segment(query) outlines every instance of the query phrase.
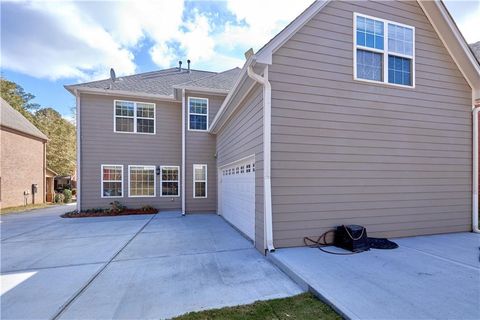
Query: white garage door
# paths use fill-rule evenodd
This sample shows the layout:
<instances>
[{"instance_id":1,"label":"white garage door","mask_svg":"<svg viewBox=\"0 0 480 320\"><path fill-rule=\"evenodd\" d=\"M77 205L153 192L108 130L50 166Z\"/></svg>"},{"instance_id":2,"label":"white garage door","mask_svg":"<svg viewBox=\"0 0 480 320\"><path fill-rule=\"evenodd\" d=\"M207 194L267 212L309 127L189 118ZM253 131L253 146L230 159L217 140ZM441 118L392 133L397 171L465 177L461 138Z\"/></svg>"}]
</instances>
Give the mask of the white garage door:
<instances>
[{"instance_id":1,"label":"white garage door","mask_svg":"<svg viewBox=\"0 0 480 320\"><path fill-rule=\"evenodd\" d=\"M255 169L254 160L249 160L236 163L223 168L220 173L221 175L221 197L220 201L221 209L221 213L227 221L228 221L254 241L255 229Z\"/></svg>"}]
</instances>

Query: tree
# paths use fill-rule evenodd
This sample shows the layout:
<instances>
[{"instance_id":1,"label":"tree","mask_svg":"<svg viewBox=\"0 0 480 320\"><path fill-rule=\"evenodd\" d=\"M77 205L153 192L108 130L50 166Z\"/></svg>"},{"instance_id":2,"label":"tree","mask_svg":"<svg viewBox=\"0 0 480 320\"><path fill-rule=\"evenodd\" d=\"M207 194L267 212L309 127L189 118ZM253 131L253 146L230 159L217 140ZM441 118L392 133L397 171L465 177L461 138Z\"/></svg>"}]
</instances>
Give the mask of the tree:
<instances>
[{"instance_id":1,"label":"tree","mask_svg":"<svg viewBox=\"0 0 480 320\"><path fill-rule=\"evenodd\" d=\"M8 80L0 77L0 93L2 98L9 103L12 107L18 111L23 115L30 121L34 118L31 112L39 109L40 105L30 102L36 97L30 93L26 93L22 87L14 82Z\"/></svg>"},{"instance_id":2,"label":"tree","mask_svg":"<svg viewBox=\"0 0 480 320\"><path fill-rule=\"evenodd\" d=\"M61 175L71 175L75 172L76 144L76 131L74 125L62 117L60 113L51 108L43 108L35 112L34 117L34 123L49 139L47 146L47 153L46 155L48 167L55 171Z\"/></svg>"},{"instance_id":3,"label":"tree","mask_svg":"<svg viewBox=\"0 0 480 320\"><path fill-rule=\"evenodd\" d=\"M0 95L5 100L15 109L23 115L48 137L46 160L47 160L47 166L61 175L72 175L75 171L76 147L76 132L75 125L63 118L61 114L52 108L40 108L40 105L32 102L35 97L33 94L26 93L22 87L16 83L0 77Z\"/></svg>"}]
</instances>

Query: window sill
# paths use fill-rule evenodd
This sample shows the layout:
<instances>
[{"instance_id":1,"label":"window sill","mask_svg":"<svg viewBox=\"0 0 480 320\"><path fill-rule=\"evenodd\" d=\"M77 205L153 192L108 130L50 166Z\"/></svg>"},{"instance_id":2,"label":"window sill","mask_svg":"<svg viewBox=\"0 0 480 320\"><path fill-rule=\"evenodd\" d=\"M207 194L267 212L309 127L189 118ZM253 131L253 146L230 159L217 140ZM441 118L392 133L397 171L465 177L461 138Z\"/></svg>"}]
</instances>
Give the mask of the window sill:
<instances>
[{"instance_id":1,"label":"window sill","mask_svg":"<svg viewBox=\"0 0 480 320\"><path fill-rule=\"evenodd\" d=\"M385 87L393 87L409 89L415 89L415 85L410 86L406 85L394 84L395 83L384 82L372 80L365 79L354 77L353 80L355 81L367 83Z\"/></svg>"},{"instance_id":2,"label":"window sill","mask_svg":"<svg viewBox=\"0 0 480 320\"><path fill-rule=\"evenodd\" d=\"M114 131L114 133L126 134L143 135L154 135L157 133L155 132L151 133L137 132L128 132L118 131Z\"/></svg>"}]
</instances>

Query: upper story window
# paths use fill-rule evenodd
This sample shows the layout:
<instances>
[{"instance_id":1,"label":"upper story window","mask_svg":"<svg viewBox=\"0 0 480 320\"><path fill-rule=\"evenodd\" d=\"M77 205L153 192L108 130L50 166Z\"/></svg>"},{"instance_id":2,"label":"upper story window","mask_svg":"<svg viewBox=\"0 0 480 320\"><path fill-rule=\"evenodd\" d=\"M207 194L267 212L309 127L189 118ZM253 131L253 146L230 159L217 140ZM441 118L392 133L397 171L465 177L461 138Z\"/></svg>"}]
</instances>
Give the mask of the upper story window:
<instances>
[{"instance_id":1,"label":"upper story window","mask_svg":"<svg viewBox=\"0 0 480 320\"><path fill-rule=\"evenodd\" d=\"M414 37L415 31L414 27L409 26L377 18L362 15L354 13L354 27L355 31L354 36L355 47L354 64L354 79L359 80L387 83L396 85L409 86L413 87L415 82L414 73L414 60L415 62L414 49L415 44Z\"/></svg>"},{"instance_id":2,"label":"upper story window","mask_svg":"<svg viewBox=\"0 0 480 320\"><path fill-rule=\"evenodd\" d=\"M155 134L155 104L149 103L126 101L115 100L114 104L115 108L114 113L115 118L114 125L114 131L117 132L150 134Z\"/></svg>"},{"instance_id":3,"label":"upper story window","mask_svg":"<svg viewBox=\"0 0 480 320\"><path fill-rule=\"evenodd\" d=\"M208 130L208 99L203 98L199 98L190 97L188 98L189 118L189 124L188 129L191 130L204 131Z\"/></svg>"}]
</instances>

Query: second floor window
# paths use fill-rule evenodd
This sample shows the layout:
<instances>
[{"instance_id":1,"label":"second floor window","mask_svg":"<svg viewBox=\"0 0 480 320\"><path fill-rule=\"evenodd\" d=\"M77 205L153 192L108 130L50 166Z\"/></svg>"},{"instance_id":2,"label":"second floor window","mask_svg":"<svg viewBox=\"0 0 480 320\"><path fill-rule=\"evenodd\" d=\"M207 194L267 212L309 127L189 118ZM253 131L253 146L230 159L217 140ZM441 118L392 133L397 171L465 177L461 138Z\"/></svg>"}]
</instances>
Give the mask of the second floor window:
<instances>
[{"instance_id":1,"label":"second floor window","mask_svg":"<svg viewBox=\"0 0 480 320\"><path fill-rule=\"evenodd\" d=\"M117 132L136 133L151 134L155 134L155 104L138 102L115 100L115 112L114 131Z\"/></svg>"},{"instance_id":2,"label":"second floor window","mask_svg":"<svg viewBox=\"0 0 480 320\"><path fill-rule=\"evenodd\" d=\"M189 115L189 130L205 131L208 130L208 99L202 98L195 98L191 97L188 99Z\"/></svg>"},{"instance_id":3,"label":"second floor window","mask_svg":"<svg viewBox=\"0 0 480 320\"><path fill-rule=\"evenodd\" d=\"M355 32L355 79L386 83L405 86L414 86L414 27L408 26L382 19L355 14L354 16Z\"/></svg>"}]
</instances>

